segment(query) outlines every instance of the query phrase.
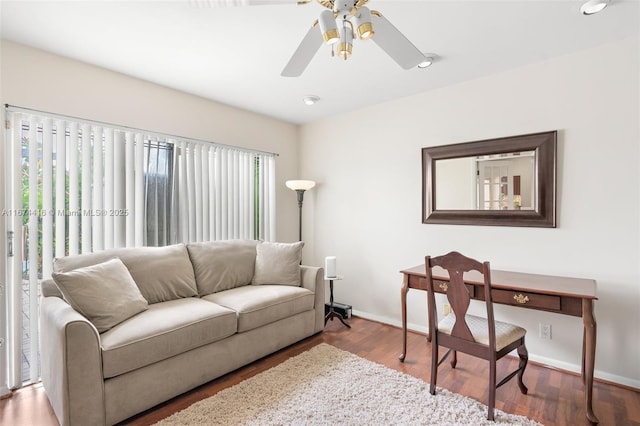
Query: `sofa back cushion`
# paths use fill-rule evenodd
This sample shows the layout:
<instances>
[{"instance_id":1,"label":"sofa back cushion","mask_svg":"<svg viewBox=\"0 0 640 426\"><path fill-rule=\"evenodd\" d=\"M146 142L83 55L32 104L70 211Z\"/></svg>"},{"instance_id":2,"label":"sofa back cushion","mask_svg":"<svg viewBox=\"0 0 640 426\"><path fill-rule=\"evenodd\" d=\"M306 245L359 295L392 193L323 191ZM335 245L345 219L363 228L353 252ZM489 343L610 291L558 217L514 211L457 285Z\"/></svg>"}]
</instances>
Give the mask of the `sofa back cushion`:
<instances>
[{"instance_id":1,"label":"sofa back cushion","mask_svg":"<svg viewBox=\"0 0 640 426\"><path fill-rule=\"evenodd\" d=\"M197 296L197 289L194 273L185 244L178 244L164 247L147 247L112 249L94 253L58 258L54 261L54 272L65 272L88 266L97 264L116 257L120 258L130 273L145 299L151 304L187 297Z\"/></svg>"},{"instance_id":2,"label":"sofa back cushion","mask_svg":"<svg viewBox=\"0 0 640 426\"><path fill-rule=\"evenodd\" d=\"M256 255L256 241L250 240L223 240L210 242L192 243L187 245L190 258L193 266L198 292L201 296L250 284L253 278Z\"/></svg>"}]
</instances>

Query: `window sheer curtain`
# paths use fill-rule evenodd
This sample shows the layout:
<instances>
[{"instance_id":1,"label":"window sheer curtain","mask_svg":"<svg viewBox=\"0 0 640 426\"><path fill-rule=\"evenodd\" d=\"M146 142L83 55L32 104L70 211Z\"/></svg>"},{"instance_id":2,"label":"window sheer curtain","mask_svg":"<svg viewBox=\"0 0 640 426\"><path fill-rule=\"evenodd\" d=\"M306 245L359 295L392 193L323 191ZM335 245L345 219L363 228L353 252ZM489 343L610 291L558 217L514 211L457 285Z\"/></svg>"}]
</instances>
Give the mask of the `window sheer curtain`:
<instances>
[{"instance_id":1,"label":"window sheer curtain","mask_svg":"<svg viewBox=\"0 0 640 426\"><path fill-rule=\"evenodd\" d=\"M7 326L8 389L39 380L38 321L38 300L41 280L51 277L53 258L114 248L238 238L272 240L275 235L275 154L257 152L56 115L41 114L10 107L5 111L9 124L6 135L4 220L12 248L5 264L7 273L6 314L1 319Z\"/></svg>"}]
</instances>

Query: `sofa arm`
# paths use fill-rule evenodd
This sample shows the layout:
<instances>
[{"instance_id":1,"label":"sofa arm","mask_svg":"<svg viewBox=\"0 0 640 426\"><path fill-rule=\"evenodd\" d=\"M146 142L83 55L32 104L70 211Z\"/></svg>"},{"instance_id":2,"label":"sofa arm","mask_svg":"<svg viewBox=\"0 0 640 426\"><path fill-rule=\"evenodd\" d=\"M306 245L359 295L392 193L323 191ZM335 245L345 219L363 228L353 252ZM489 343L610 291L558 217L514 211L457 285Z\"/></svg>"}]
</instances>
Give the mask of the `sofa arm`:
<instances>
[{"instance_id":1,"label":"sofa arm","mask_svg":"<svg viewBox=\"0 0 640 426\"><path fill-rule=\"evenodd\" d=\"M100 342L100 337L95 327L61 298L55 297L42 297L40 307L41 374L44 387L55 413L61 425L104 425L106 421L105 416L104 391Z\"/></svg>"},{"instance_id":2,"label":"sofa arm","mask_svg":"<svg viewBox=\"0 0 640 426\"><path fill-rule=\"evenodd\" d=\"M324 315L325 297L324 272L323 268L301 265L301 286L314 292L315 294L315 301L314 306L316 313L316 318L314 332L321 332L324 328Z\"/></svg>"}]
</instances>

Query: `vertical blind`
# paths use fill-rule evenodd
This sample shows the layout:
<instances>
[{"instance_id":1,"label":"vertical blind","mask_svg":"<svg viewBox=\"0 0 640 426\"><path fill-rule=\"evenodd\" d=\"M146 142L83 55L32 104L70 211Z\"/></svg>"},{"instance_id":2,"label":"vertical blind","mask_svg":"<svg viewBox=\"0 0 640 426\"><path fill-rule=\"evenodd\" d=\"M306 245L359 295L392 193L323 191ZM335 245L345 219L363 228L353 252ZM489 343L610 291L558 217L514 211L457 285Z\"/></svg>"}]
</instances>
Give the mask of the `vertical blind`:
<instances>
[{"instance_id":1,"label":"vertical blind","mask_svg":"<svg viewBox=\"0 0 640 426\"><path fill-rule=\"evenodd\" d=\"M270 241L275 237L275 154L259 152L54 115L35 114L28 111L8 109L7 154L5 161L6 177L5 217L7 230L13 233L13 249L7 261L7 322L10 342L8 387L14 388L39 378L38 327L38 301L40 280L51 277L53 258L114 248L226 239L260 239Z\"/></svg>"},{"instance_id":2,"label":"vertical blind","mask_svg":"<svg viewBox=\"0 0 640 426\"><path fill-rule=\"evenodd\" d=\"M275 239L275 209L274 156L256 156L255 153L202 143L181 141L176 144L176 175L173 201L175 209L178 213L175 223L177 242L185 242L247 238L257 238L269 241Z\"/></svg>"}]
</instances>

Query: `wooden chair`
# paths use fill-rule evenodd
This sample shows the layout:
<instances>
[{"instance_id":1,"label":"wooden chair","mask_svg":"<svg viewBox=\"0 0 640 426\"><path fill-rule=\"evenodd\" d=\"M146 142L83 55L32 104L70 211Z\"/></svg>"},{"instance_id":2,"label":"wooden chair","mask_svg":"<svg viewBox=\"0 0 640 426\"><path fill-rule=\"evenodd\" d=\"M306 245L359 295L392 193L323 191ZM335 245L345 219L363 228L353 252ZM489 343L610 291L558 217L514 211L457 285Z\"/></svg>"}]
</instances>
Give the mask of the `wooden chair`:
<instances>
[{"instance_id":1,"label":"wooden chair","mask_svg":"<svg viewBox=\"0 0 640 426\"><path fill-rule=\"evenodd\" d=\"M510 324L494 320L489 262L480 263L457 252L452 252L445 255L432 258L426 255L425 260L429 305L429 326L432 339L432 355L430 392L433 396L436 390L437 372L438 367L452 351L451 367L455 368L457 361L457 350L486 360L490 362L489 382L488 420L494 421L496 389L518 374L518 386L524 395L529 391L521 380L529 358L525 343L526 329ZM464 273L474 270L483 274L487 319L467 314L470 303L469 291L463 281ZM449 277L445 292L453 311L438 322L434 291L434 282L432 268L438 266L448 271ZM496 361L516 348L520 359L518 369L512 372L496 385ZM449 348L446 354L438 361L438 346Z\"/></svg>"}]
</instances>

